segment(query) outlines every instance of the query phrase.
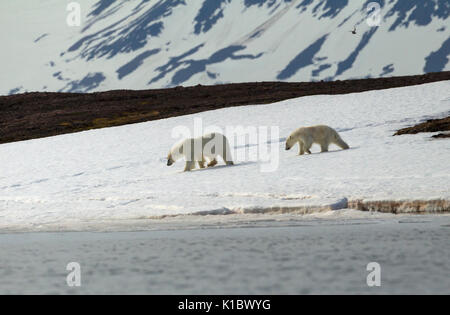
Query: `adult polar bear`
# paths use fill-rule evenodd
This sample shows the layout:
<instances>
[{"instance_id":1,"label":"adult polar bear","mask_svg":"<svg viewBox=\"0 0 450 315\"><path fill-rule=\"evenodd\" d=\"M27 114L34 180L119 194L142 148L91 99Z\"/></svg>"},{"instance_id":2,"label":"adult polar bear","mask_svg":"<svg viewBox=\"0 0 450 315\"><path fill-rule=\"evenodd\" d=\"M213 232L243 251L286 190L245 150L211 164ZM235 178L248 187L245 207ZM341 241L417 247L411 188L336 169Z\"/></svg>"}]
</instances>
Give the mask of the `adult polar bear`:
<instances>
[{"instance_id":1,"label":"adult polar bear","mask_svg":"<svg viewBox=\"0 0 450 315\"><path fill-rule=\"evenodd\" d=\"M332 128L328 126L322 125L315 125L317 126L305 127L300 127L290 134L286 141L286 150L290 150L297 142L299 145L299 155L302 155L306 152L311 154L310 149L313 143L318 143L321 147L321 152L327 152L330 144L333 143L345 150L350 148L342 139L336 131Z\"/></svg>"},{"instance_id":2,"label":"adult polar bear","mask_svg":"<svg viewBox=\"0 0 450 315\"><path fill-rule=\"evenodd\" d=\"M184 158L186 162L184 171L190 171L194 169L196 162L200 168L205 168L205 163L209 167L215 166L217 163L217 157L220 156L225 161L226 165L233 165L230 146L226 137L219 133L210 133L201 137L184 139L175 144L169 151L167 165L170 166L178 160Z\"/></svg>"}]
</instances>

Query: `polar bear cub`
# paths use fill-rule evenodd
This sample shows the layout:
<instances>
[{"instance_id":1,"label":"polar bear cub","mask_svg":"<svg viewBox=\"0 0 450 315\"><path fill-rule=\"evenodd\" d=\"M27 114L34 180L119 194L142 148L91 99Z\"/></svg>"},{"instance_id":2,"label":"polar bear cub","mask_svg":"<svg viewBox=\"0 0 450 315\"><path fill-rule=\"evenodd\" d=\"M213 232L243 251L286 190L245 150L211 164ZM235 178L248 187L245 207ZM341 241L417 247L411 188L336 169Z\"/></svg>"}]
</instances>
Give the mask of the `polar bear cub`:
<instances>
[{"instance_id":1,"label":"polar bear cub","mask_svg":"<svg viewBox=\"0 0 450 315\"><path fill-rule=\"evenodd\" d=\"M321 152L327 152L330 144L332 143L340 147L345 150L349 148L348 144L344 142L337 132L332 128L328 126L324 125L315 125L317 126L305 127L301 127L292 132L289 136L286 141L286 150L290 150L297 142L299 145L299 155L303 155L306 151L309 155L311 153L310 149L313 143L318 143L321 147Z\"/></svg>"},{"instance_id":2,"label":"polar bear cub","mask_svg":"<svg viewBox=\"0 0 450 315\"><path fill-rule=\"evenodd\" d=\"M195 138L188 138L180 141L173 146L169 151L167 165L170 166L178 160L184 158L186 162L184 171L190 171L194 169L196 162L200 168L205 168L205 163L209 167L214 167L217 163L217 157L220 156L225 161L226 165L232 165L234 164L231 157L231 150L227 138L223 135L219 133L210 133L201 137Z\"/></svg>"}]
</instances>

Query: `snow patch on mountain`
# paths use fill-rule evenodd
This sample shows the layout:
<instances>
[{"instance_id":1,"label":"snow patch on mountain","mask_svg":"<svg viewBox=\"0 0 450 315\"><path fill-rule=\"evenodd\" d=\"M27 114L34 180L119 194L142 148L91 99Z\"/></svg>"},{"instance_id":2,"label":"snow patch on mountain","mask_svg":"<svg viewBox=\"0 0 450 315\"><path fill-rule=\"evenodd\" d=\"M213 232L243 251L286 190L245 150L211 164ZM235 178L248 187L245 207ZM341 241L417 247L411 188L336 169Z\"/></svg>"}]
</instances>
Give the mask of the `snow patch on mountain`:
<instances>
[{"instance_id":1,"label":"snow patch on mountain","mask_svg":"<svg viewBox=\"0 0 450 315\"><path fill-rule=\"evenodd\" d=\"M171 87L179 85L214 84L234 82L283 80L291 81L340 80L345 79L418 74L449 70L450 42L449 23L450 5L447 0L376 0L380 5L381 25L372 28L365 22L374 11L366 12L370 1L342 0L77 0L81 8L81 27L69 27L66 22L68 1L50 0L32 1L16 0L0 2L0 36L3 47L0 51L0 95L31 91L51 91L84 92L118 89L142 89ZM355 26L356 34L350 33Z\"/></svg>"}]
</instances>

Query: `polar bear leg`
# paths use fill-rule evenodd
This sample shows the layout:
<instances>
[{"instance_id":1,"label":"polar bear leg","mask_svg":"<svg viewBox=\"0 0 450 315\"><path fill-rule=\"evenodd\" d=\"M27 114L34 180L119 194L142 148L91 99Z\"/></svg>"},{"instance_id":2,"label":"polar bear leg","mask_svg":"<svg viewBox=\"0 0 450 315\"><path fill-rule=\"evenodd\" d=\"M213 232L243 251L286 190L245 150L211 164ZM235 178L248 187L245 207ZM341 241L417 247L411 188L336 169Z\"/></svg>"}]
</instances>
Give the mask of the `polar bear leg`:
<instances>
[{"instance_id":1,"label":"polar bear leg","mask_svg":"<svg viewBox=\"0 0 450 315\"><path fill-rule=\"evenodd\" d=\"M309 137L305 139L304 144L304 150L309 154L311 154L310 147L311 149L312 143L312 139Z\"/></svg>"},{"instance_id":2,"label":"polar bear leg","mask_svg":"<svg viewBox=\"0 0 450 315\"><path fill-rule=\"evenodd\" d=\"M321 148L321 152L328 152L328 148L329 144L328 142L326 143L322 143L320 144Z\"/></svg>"},{"instance_id":3,"label":"polar bear leg","mask_svg":"<svg viewBox=\"0 0 450 315\"><path fill-rule=\"evenodd\" d=\"M207 163L207 161L205 157L203 156L202 155L202 160L197 162L199 163L198 164L201 169L205 168Z\"/></svg>"},{"instance_id":4,"label":"polar bear leg","mask_svg":"<svg viewBox=\"0 0 450 315\"><path fill-rule=\"evenodd\" d=\"M234 163L232 160L231 153L231 149L228 141L225 137L224 141L223 148L222 154L223 153L222 157L226 165L234 165Z\"/></svg>"},{"instance_id":5,"label":"polar bear leg","mask_svg":"<svg viewBox=\"0 0 450 315\"><path fill-rule=\"evenodd\" d=\"M209 167L213 167L218 163L216 159L214 157L214 159L210 161L207 165Z\"/></svg>"},{"instance_id":6,"label":"polar bear leg","mask_svg":"<svg viewBox=\"0 0 450 315\"><path fill-rule=\"evenodd\" d=\"M184 171L190 171L195 168L195 161L186 161L186 163Z\"/></svg>"},{"instance_id":7,"label":"polar bear leg","mask_svg":"<svg viewBox=\"0 0 450 315\"><path fill-rule=\"evenodd\" d=\"M344 141L342 139L338 133L334 130L332 131L334 131L333 135L330 140L330 142L335 144L340 147L340 148L345 150L350 148L349 147L348 144Z\"/></svg>"},{"instance_id":8,"label":"polar bear leg","mask_svg":"<svg viewBox=\"0 0 450 315\"><path fill-rule=\"evenodd\" d=\"M226 164L227 165L234 165L234 162L231 160L227 160L226 155L227 154L223 154L226 156L222 157L224 161Z\"/></svg>"},{"instance_id":9,"label":"polar bear leg","mask_svg":"<svg viewBox=\"0 0 450 315\"><path fill-rule=\"evenodd\" d=\"M344 150L349 149L349 148L348 144L343 141L339 136L334 142L334 143Z\"/></svg>"},{"instance_id":10,"label":"polar bear leg","mask_svg":"<svg viewBox=\"0 0 450 315\"><path fill-rule=\"evenodd\" d=\"M304 149L304 145L302 141L298 141L299 149L299 153L297 154L302 155L304 155L305 151Z\"/></svg>"}]
</instances>

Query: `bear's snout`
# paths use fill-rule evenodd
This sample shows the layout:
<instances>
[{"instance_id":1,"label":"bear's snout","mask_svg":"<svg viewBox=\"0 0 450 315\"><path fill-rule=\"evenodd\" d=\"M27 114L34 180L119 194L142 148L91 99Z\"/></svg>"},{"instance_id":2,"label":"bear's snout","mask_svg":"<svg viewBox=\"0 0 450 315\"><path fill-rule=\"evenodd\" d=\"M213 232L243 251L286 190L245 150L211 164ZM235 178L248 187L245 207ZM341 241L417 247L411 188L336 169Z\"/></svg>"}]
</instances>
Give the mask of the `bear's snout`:
<instances>
[{"instance_id":1,"label":"bear's snout","mask_svg":"<svg viewBox=\"0 0 450 315\"><path fill-rule=\"evenodd\" d=\"M173 163L170 159L167 161L167 166L171 166Z\"/></svg>"}]
</instances>

